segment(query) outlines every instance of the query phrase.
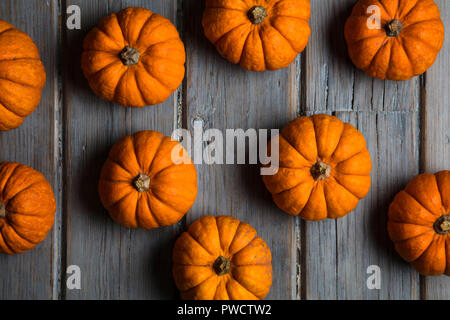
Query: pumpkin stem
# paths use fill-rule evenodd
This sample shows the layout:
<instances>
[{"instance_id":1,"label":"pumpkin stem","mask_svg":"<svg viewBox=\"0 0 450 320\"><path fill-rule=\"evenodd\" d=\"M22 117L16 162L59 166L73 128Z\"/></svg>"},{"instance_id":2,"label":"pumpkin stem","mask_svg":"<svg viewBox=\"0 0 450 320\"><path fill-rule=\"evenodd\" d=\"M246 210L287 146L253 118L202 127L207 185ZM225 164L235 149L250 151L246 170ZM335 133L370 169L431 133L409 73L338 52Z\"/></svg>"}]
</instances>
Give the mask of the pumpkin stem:
<instances>
[{"instance_id":1,"label":"pumpkin stem","mask_svg":"<svg viewBox=\"0 0 450 320\"><path fill-rule=\"evenodd\" d=\"M0 203L0 218L5 218L6 216L6 208L5 203L4 205L1 201Z\"/></svg>"},{"instance_id":2,"label":"pumpkin stem","mask_svg":"<svg viewBox=\"0 0 450 320\"><path fill-rule=\"evenodd\" d=\"M132 65L134 65L138 63L140 54L139 51L131 47L127 46L121 51L119 56L123 64L127 66Z\"/></svg>"},{"instance_id":3,"label":"pumpkin stem","mask_svg":"<svg viewBox=\"0 0 450 320\"><path fill-rule=\"evenodd\" d=\"M136 189L140 192L148 191L150 187L150 177L146 175L141 173L134 179L134 185Z\"/></svg>"},{"instance_id":4,"label":"pumpkin stem","mask_svg":"<svg viewBox=\"0 0 450 320\"><path fill-rule=\"evenodd\" d=\"M434 225L434 227L435 231L439 234L445 235L450 233L450 215L444 215L437 219Z\"/></svg>"},{"instance_id":5,"label":"pumpkin stem","mask_svg":"<svg viewBox=\"0 0 450 320\"><path fill-rule=\"evenodd\" d=\"M247 12L248 17L252 23L256 25L262 23L265 19L267 15L267 9L261 6L254 6Z\"/></svg>"},{"instance_id":6,"label":"pumpkin stem","mask_svg":"<svg viewBox=\"0 0 450 320\"><path fill-rule=\"evenodd\" d=\"M312 166L310 171L312 176L313 176L314 180L319 181L330 177L331 171L331 166L321 161L317 161L317 163Z\"/></svg>"},{"instance_id":7,"label":"pumpkin stem","mask_svg":"<svg viewBox=\"0 0 450 320\"><path fill-rule=\"evenodd\" d=\"M393 19L387 23L385 27L387 36L390 37L398 37L400 34L403 27L403 25L399 20L395 19Z\"/></svg>"},{"instance_id":8,"label":"pumpkin stem","mask_svg":"<svg viewBox=\"0 0 450 320\"><path fill-rule=\"evenodd\" d=\"M213 265L213 267L217 275L221 276L226 274L229 272L231 264L230 260L222 256L219 256L215 261Z\"/></svg>"}]
</instances>

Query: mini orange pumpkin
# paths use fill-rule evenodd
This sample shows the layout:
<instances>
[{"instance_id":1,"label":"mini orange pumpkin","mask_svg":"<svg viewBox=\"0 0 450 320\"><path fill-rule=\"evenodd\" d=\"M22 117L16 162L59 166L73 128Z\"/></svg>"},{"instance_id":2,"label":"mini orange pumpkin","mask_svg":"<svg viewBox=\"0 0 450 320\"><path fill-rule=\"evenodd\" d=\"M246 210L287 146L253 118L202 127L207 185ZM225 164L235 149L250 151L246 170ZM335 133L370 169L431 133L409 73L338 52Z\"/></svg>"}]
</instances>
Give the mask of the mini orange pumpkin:
<instances>
[{"instance_id":1,"label":"mini orange pumpkin","mask_svg":"<svg viewBox=\"0 0 450 320\"><path fill-rule=\"evenodd\" d=\"M54 223L56 207L56 203L52 189L50 185L42 174L28 166L17 163L3 162L0 165L0 252L10 254L21 253L33 248L45 239L47 234L51 229Z\"/></svg>"},{"instance_id":2,"label":"mini orange pumpkin","mask_svg":"<svg viewBox=\"0 0 450 320\"><path fill-rule=\"evenodd\" d=\"M350 57L354 64L369 75L380 79L401 80L407 80L424 72L431 67L443 45L444 37L444 26L440 18L440 10L433 0L408 0L404 1L394 0L360 0L353 9L352 13L345 26L345 36ZM374 8L378 8L380 15L380 28L373 27L375 13Z\"/></svg>"},{"instance_id":3,"label":"mini orange pumpkin","mask_svg":"<svg viewBox=\"0 0 450 320\"><path fill-rule=\"evenodd\" d=\"M370 175L371 167L370 155L366 147L366 142L362 134L350 124L344 122L333 116L321 114L308 117L299 117L282 129L279 136L279 168L276 174L263 176L263 180L278 207L290 214L309 220L318 220L343 217L357 206L359 200L365 197L370 189L371 181Z\"/></svg>"},{"instance_id":4,"label":"mini orange pumpkin","mask_svg":"<svg viewBox=\"0 0 450 320\"><path fill-rule=\"evenodd\" d=\"M82 70L92 89L96 94L105 99L129 107L140 107L162 103L178 88L184 78L185 48L174 25L167 19L144 8L131 7L122 10L116 14L111 14L101 20L97 27L93 28L86 37L84 41L82 57Z\"/></svg>"},{"instance_id":5,"label":"mini orange pumpkin","mask_svg":"<svg viewBox=\"0 0 450 320\"><path fill-rule=\"evenodd\" d=\"M256 231L248 224L228 216L205 216L192 223L187 232L183 233L176 241L173 252L173 273L176 285L181 292L181 298L189 300L251 300L264 299L269 292L272 282L271 252L266 243L258 236Z\"/></svg>"},{"instance_id":6,"label":"mini orange pumpkin","mask_svg":"<svg viewBox=\"0 0 450 320\"><path fill-rule=\"evenodd\" d=\"M39 51L31 38L26 34L8 23L4 21L0 20L0 131L5 131L19 127L23 122L26 117L32 113L40 102L42 91L45 85L46 79L46 75L44 67L40 59Z\"/></svg>"},{"instance_id":7,"label":"mini orange pumpkin","mask_svg":"<svg viewBox=\"0 0 450 320\"><path fill-rule=\"evenodd\" d=\"M115 221L127 227L151 229L156 227L172 225L180 220L191 207L196 199L197 191L197 175L195 167L187 153L178 142L155 131L142 131L130 136L126 136L115 144L111 150L107 160L102 169L99 185L99 190L101 202Z\"/></svg>"},{"instance_id":8,"label":"mini orange pumpkin","mask_svg":"<svg viewBox=\"0 0 450 320\"><path fill-rule=\"evenodd\" d=\"M226 59L233 63L240 64L243 68L254 71L275 70L288 67L296 57L298 53L302 52L307 45L311 31L308 22L310 15L310 5L309 0L281 0L277 1L265 0L207 0L202 23L206 37L213 43L220 54Z\"/></svg>"},{"instance_id":9,"label":"mini orange pumpkin","mask_svg":"<svg viewBox=\"0 0 450 320\"><path fill-rule=\"evenodd\" d=\"M414 178L405 188L396 195L389 208L388 229L389 236L394 243L396 250L404 260L410 262L415 269L423 275L440 275L445 274L450 277L450 171L446 170L434 174L422 174Z\"/></svg>"}]
</instances>

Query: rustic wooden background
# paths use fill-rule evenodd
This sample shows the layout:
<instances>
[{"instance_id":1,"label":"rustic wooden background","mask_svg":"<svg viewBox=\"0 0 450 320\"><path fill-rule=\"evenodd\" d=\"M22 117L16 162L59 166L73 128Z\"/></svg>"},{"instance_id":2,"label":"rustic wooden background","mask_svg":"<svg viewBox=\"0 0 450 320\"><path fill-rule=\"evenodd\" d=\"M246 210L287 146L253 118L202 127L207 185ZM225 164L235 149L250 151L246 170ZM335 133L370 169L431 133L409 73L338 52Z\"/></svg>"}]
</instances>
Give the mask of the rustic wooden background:
<instances>
[{"instance_id":1,"label":"rustic wooden background","mask_svg":"<svg viewBox=\"0 0 450 320\"><path fill-rule=\"evenodd\" d=\"M28 33L38 45L47 73L47 82L40 105L18 130L0 133L0 160L18 161L40 170L52 182L58 203L55 226L45 241L29 252L14 256L0 255L0 299L170 299L179 297L171 276L171 250L175 239L192 221L206 214L230 214L253 225L273 251L274 282L268 299L450 299L450 277L422 277L396 254L386 232L387 208L394 195L417 173L450 169L450 35L432 68L426 74L406 82L374 80L353 67L347 56L343 35L344 23L357 0L312 0L311 37L307 48L289 68L274 72L252 73L224 61L202 34L201 19L204 1L194 0L109 0L0 0L0 17ZM101 206L96 190L100 169L111 146L122 136L144 129L158 130L169 136L176 127L192 128L194 121L202 121L204 128L280 128L298 115L329 113L355 125L366 137L373 162L373 188L354 212L341 219L318 222L305 222L283 213L274 205L259 176L259 166L234 165L198 166L199 192L195 205L183 220L174 226L150 231L127 229L113 222ZM179 29L187 50L187 72L182 86L163 104L138 110L123 108L96 97L89 88L80 70L81 43L86 33L104 16L129 6L141 6L168 17ZM66 6L77 4L81 10L81 30L66 30ZM81 290L69 290L66 286L66 267L77 264L81 269ZM368 265L378 265L381 269L381 290L369 290L366 285ZM448 0L437 0L444 23L450 26L450 4Z\"/></svg>"}]
</instances>

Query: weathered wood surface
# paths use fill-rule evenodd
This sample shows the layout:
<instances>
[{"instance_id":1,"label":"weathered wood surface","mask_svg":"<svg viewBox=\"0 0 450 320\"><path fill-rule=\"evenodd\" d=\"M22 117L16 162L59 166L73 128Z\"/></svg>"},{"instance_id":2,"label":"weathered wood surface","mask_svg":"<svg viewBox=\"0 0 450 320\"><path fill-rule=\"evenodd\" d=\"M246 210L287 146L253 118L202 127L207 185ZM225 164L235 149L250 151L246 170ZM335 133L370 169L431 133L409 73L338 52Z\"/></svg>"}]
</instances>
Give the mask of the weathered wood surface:
<instances>
[{"instance_id":1,"label":"weathered wood surface","mask_svg":"<svg viewBox=\"0 0 450 320\"><path fill-rule=\"evenodd\" d=\"M30 35L37 46L46 70L47 78L40 104L31 116L27 118L22 126L14 130L0 133L0 161L17 161L30 166L42 172L57 193L59 186L57 182L56 141L55 111L58 107L57 72L58 49L57 40L57 6L56 1L24 0L18 1L0 1L0 19L4 20ZM58 245L54 240L57 236L59 226L58 222L61 210L57 209L57 223L44 242L40 244L33 250L26 253L13 256L0 255L0 300L7 299L51 299L53 295L54 268L59 262L54 260L53 249Z\"/></svg>"},{"instance_id":2,"label":"weathered wood surface","mask_svg":"<svg viewBox=\"0 0 450 320\"><path fill-rule=\"evenodd\" d=\"M170 299L179 297L171 276L171 249L176 236L197 218L206 215L228 214L253 225L272 250L274 282L268 299L450 299L450 280L446 277L421 277L395 253L386 231L387 208L394 195L417 173L450 169L449 36L434 66L423 76L404 82L374 80L352 66L347 55L343 37L343 26L356 0L312 0L311 37L307 48L289 68L274 72L255 73L246 71L222 59L203 35L201 20L204 1L192 0L167 1L163 0L52 0L2 0L0 4L0 17L30 34L39 47L47 73L47 82L41 104L19 129L0 134L0 160L20 161L42 171L52 184L58 199L57 221L52 233L33 251L12 257L0 255L0 299ZM193 132L194 123L201 124L203 129L263 129L280 128L299 115L316 113L333 114L357 127L365 135L373 163L371 191L354 212L341 219L318 222L305 222L281 212L273 203L260 178L258 165L198 165L199 191L196 203L184 219L174 226L151 231L126 229L113 222L100 204L97 191L99 172L111 146L122 136L144 129L158 130L168 135L181 126ZM178 27L187 48L186 76L182 86L164 104L139 110L126 109L95 96L87 85L79 67L83 37L103 16L129 6L142 6L168 17ZM81 8L81 30L67 30L65 26L65 8L73 3ZM66 289L66 268L69 264L81 267L82 290ZM381 290L368 290L366 269L372 265L381 267ZM437 0L445 25L450 24L450 6L446 0Z\"/></svg>"},{"instance_id":3,"label":"weathered wood surface","mask_svg":"<svg viewBox=\"0 0 450 320\"><path fill-rule=\"evenodd\" d=\"M418 98L420 90L417 78L403 83L373 79L353 67L347 56L343 32L343 26L350 13L355 1L347 1L312 1L312 11L311 24L314 32L306 51L305 81L302 85L307 97L302 109L306 114L321 113L331 113L354 125L364 134L373 163L371 191L355 210L342 219L317 222L303 222L304 228L303 246L305 253L303 292L306 299L418 299L419 276L393 252L386 230L387 208L394 195L403 187L408 180L419 172ZM373 264L381 268L381 290L369 290L366 284L367 268Z\"/></svg>"},{"instance_id":4,"label":"weathered wood surface","mask_svg":"<svg viewBox=\"0 0 450 320\"><path fill-rule=\"evenodd\" d=\"M85 35L104 16L130 6L142 6L159 13L175 21L177 9L173 1L97 1L85 0L81 1L68 1L66 5L75 4L80 7L82 17L81 30L66 30L64 83L65 131L65 183L66 239L65 265L77 265L81 268L82 276L81 290L63 290L63 297L70 299L151 299L161 298L170 299L176 296L171 274L171 250L178 225L149 231L141 230L131 230L114 223L100 203L97 190L99 173L111 146L119 139L125 135L146 129L158 130L169 136L173 131L175 102L176 93L161 105L140 109L128 109L103 100L93 94L80 71L80 60L82 44Z\"/></svg>"},{"instance_id":5,"label":"weathered wood surface","mask_svg":"<svg viewBox=\"0 0 450 320\"><path fill-rule=\"evenodd\" d=\"M192 133L194 122L200 123L205 131L214 127L224 132L226 128L243 129L280 128L296 115L298 108L298 86L296 74L298 71L299 59L289 68L280 71L259 73L249 72L222 59L204 36L201 21L203 9L203 1L186 1L186 15L189 19L186 24L185 39L188 52L186 91L186 117L187 127ZM270 195L265 189L260 176L258 165L204 165L198 165L199 181L199 192L196 203L187 217L187 224L204 215L231 215L252 225L271 248L273 262L273 276L276 280L268 298L273 299L292 299L296 297L295 242L296 231L294 218L280 212L272 202Z\"/></svg>"},{"instance_id":6,"label":"weathered wood surface","mask_svg":"<svg viewBox=\"0 0 450 320\"><path fill-rule=\"evenodd\" d=\"M437 2L440 8L442 17L447 31L445 42L438 60L431 70L426 73L426 79L424 97L424 102L422 112L422 146L421 169L425 172L436 172L442 170L449 170L450 166L450 83L449 79L450 71L450 37L448 32L450 20L450 3L445 0L438 0ZM425 277L422 290L423 297L427 299L443 299L450 300L450 277L440 276L442 277Z\"/></svg>"}]
</instances>

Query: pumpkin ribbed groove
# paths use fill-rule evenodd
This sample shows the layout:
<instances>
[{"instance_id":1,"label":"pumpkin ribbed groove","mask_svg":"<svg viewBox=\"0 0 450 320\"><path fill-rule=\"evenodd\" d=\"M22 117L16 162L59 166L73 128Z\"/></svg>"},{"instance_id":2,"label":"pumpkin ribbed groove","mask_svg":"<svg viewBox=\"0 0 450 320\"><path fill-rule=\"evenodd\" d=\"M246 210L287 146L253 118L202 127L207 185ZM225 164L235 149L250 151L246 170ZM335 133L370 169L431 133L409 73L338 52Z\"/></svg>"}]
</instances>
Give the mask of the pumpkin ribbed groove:
<instances>
[{"instance_id":1,"label":"pumpkin ribbed groove","mask_svg":"<svg viewBox=\"0 0 450 320\"><path fill-rule=\"evenodd\" d=\"M1 202L0 203L0 218L5 218L6 216L6 211L5 204Z\"/></svg>"}]
</instances>

